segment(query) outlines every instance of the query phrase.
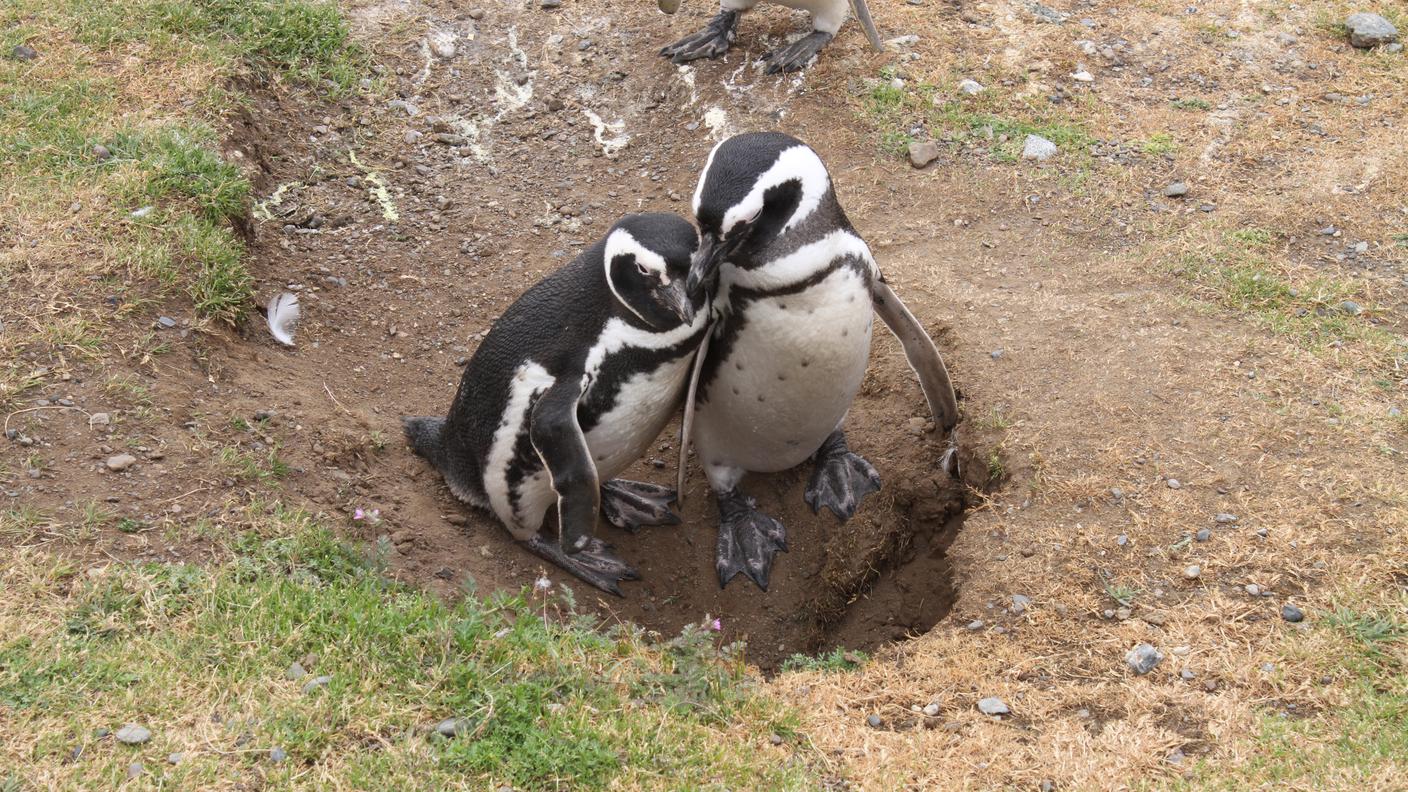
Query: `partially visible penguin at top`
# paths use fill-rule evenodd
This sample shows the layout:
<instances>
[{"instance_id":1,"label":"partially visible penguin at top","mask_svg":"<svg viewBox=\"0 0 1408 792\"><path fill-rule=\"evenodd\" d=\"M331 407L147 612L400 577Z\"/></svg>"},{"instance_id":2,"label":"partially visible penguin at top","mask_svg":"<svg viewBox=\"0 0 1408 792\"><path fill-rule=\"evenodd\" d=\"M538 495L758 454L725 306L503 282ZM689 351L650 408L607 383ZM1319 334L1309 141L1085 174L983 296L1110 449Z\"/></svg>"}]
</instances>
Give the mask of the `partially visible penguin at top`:
<instances>
[{"instance_id":1,"label":"partially visible penguin at top","mask_svg":"<svg viewBox=\"0 0 1408 792\"><path fill-rule=\"evenodd\" d=\"M767 73L800 71L810 65L825 46L833 40L848 17L849 7L853 3L859 23L876 51L884 49L865 0L767 0L787 7L807 11L812 20L812 30L789 44L765 53L759 60L767 64ZM703 58L717 58L726 54L735 42L741 16L759 4L760 0L720 0L720 11L703 29L663 48L660 53L678 65ZM683 0L658 0L658 7L667 14L675 14Z\"/></svg>"},{"instance_id":2,"label":"partially visible penguin at top","mask_svg":"<svg viewBox=\"0 0 1408 792\"><path fill-rule=\"evenodd\" d=\"M623 529L680 522L669 506L676 494L667 487L613 478L643 454L677 409L710 312L707 293L686 294L688 269L697 245L697 231L685 220L673 214L638 214L623 218L583 254L529 289L497 320L468 363L447 417L405 417L405 431L412 448L438 468L455 497L495 514L524 548L599 588L620 595L619 581L637 579L639 574L595 534L598 512ZM556 504L559 523L558 539L539 535L546 513Z\"/></svg>"}]
</instances>

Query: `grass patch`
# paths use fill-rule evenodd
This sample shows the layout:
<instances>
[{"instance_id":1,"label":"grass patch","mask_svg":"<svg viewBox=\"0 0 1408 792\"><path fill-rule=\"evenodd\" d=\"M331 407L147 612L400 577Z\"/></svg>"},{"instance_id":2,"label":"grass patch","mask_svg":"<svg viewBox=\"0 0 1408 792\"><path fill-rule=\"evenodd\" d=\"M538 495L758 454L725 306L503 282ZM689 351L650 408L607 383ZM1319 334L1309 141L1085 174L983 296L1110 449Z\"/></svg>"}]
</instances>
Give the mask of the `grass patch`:
<instances>
[{"instance_id":1,"label":"grass patch","mask_svg":"<svg viewBox=\"0 0 1408 792\"><path fill-rule=\"evenodd\" d=\"M1176 109L1192 111L1208 111L1212 109L1212 105L1208 102L1200 98L1180 98L1171 101L1171 105Z\"/></svg>"},{"instance_id":2,"label":"grass patch","mask_svg":"<svg viewBox=\"0 0 1408 792\"><path fill-rule=\"evenodd\" d=\"M782 672L805 671L816 671L829 673L853 671L861 667L869 658L865 652L837 648L828 653L812 656L801 654L794 654L784 660L781 668Z\"/></svg>"},{"instance_id":3,"label":"grass patch","mask_svg":"<svg viewBox=\"0 0 1408 792\"><path fill-rule=\"evenodd\" d=\"M238 536L231 561L209 569L170 564L116 564L96 576L82 575L37 553L12 554L0 567L7 585L0 589L0 707L8 712L0 753L23 760L27 774L60 787L98 787L122 776L129 762L141 760L157 783L180 788L230 787L256 773L273 788L302 784L306 778L337 779L350 788L493 788L506 783L520 789L689 788L817 788L807 768L779 751L758 750L771 734L793 734L795 718L756 691L734 648L716 646L715 633L702 626L655 647L630 627L601 628L594 619L575 613L569 592L468 597L453 605L387 580L360 554L302 515L274 512L270 530ZM95 734L130 722L145 724L156 736L145 746L128 748ZM457 717L466 733L448 740L433 732L434 724ZM285 673L295 661L308 666L309 677L290 680ZM267 760L275 746L288 754L287 762ZM164 762L173 751L184 754L179 765ZM315 676L326 681L303 690Z\"/></svg>"}]
</instances>

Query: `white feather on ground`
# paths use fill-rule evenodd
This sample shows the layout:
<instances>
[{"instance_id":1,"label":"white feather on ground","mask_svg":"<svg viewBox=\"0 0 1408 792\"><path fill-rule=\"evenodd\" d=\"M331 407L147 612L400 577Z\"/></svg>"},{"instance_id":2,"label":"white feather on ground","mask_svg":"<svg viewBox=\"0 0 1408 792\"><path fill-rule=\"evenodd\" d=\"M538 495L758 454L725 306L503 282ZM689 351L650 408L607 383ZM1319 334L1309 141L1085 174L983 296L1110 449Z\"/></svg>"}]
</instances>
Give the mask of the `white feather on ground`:
<instances>
[{"instance_id":1,"label":"white feather on ground","mask_svg":"<svg viewBox=\"0 0 1408 792\"><path fill-rule=\"evenodd\" d=\"M296 295L288 292L284 292L272 297L267 307L267 321L271 333L277 341L288 346L294 346L293 332L302 312Z\"/></svg>"}]
</instances>

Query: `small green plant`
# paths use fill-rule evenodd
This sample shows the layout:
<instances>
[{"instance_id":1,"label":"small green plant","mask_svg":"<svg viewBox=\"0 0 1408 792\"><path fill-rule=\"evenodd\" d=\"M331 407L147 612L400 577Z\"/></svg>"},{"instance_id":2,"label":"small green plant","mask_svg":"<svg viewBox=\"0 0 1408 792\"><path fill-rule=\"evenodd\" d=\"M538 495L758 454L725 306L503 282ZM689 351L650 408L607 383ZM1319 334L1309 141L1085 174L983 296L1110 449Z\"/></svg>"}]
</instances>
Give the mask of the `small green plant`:
<instances>
[{"instance_id":1,"label":"small green plant","mask_svg":"<svg viewBox=\"0 0 1408 792\"><path fill-rule=\"evenodd\" d=\"M1000 482L1005 478L1007 473L1001 453L998 447L990 450L987 458L988 478L988 484L995 484Z\"/></svg>"},{"instance_id":2,"label":"small green plant","mask_svg":"<svg viewBox=\"0 0 1408 792\"><path fill-rule=\"evenodd\" d=\"M1271 230L1255 227L1248 227L1233 230L1228 233L1229 238L1244 245L1252 247L1263 247L1274 241L1276 234Z\"/></svg>"},{"instance_id":3,"label":"small green plant","mask_svg":"<svg viewBox=\"0 0 1408 792\"><path fill-rule=\"evenodd\" d=\"M800 671L845 672L858 669L869 659L866 653L855 650L847 650L839 647L827 653L813 656L801 654L794 654L784 660L781 668L782 672Z\"/></svg>"},{"instance_id":4,"label":"small green plant","mask_svg":"<svg viewBox=\"0 0 1408 792\"><path fill-rule=\"evenodd\" d=\"M1155 156L1163 156L1174 152L1179 148L1170 133L1156 133L1140 143L1139 147L1144 153Z\"/></svg>"},{"instance_id":5,"label":"small green plant","mask_svg":"<svg viewBox=\"0 0 1408 792\"><path fill-rule=\"evenodd\" d=\"M126 517L119 520L116 524L116 529L120 532L126 534L134 534L144 530L146 526L143 522L134 518Z\"/></svg>"},{"instance_id":6,"label":"small green plant","mask_svg":"<svg viewBox=\"0 0 1408 792\"><path fill-rule=\"evenodd\" d=\"M1107 582L1104 589L1107 596L1117 603L1125 607L1132 607L1135 600L1141 592L1138 588L1126 585L1118 584Z\"/></svg>"},{"instance_id":7,"label":"small green plant","mask_svg":"<svg viewBox=\"0 0 1408 792\"><path fill-rule=\"evenodd\" d=\"M1175 108L1182 110L1194 110L1207 111L1211 109L1212 105L1205 100L1198 98L1180 98L1171 101L1171 105Z\"/></svg>"}]
</instances>

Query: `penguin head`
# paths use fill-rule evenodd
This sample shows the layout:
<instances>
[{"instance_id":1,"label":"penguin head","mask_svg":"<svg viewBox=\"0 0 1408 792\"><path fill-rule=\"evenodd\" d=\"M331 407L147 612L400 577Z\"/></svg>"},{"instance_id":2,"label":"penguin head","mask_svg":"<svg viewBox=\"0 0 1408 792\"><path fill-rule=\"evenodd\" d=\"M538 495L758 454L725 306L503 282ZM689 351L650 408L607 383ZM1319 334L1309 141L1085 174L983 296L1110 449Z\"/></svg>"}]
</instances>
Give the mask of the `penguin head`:
<instances>
[{"instance_id":1,"label":"penguin head","mask_svg":"<svg viewBox=\"0 0 1408 792\"><path fill-rule=\"evenodd\" d=\"M708 300L703 291L693 295L685 290L691 261L698 245L698 235L690 223L677 215L662 213L632 214L618 221L606 235L603 254L607 284L619 303L632 314L651 327L662 331L682 325L692 325Z\"/></svg>"},{"instance_id":2,"label":"penguin head","mask_svg":"<svg viewBox=\"0 0 1408 792\"><path fill-rule=\"evenodd\" d=\"M828 172L816 152L800 140L779 132L744 133L719 142L710 154L693 196L693 210L700 227L700 246L690 269L689 286L691 292L714 281L721 263L738 252L760 248L810 215L832 188Z\"/></svg>"}]
</instances>

